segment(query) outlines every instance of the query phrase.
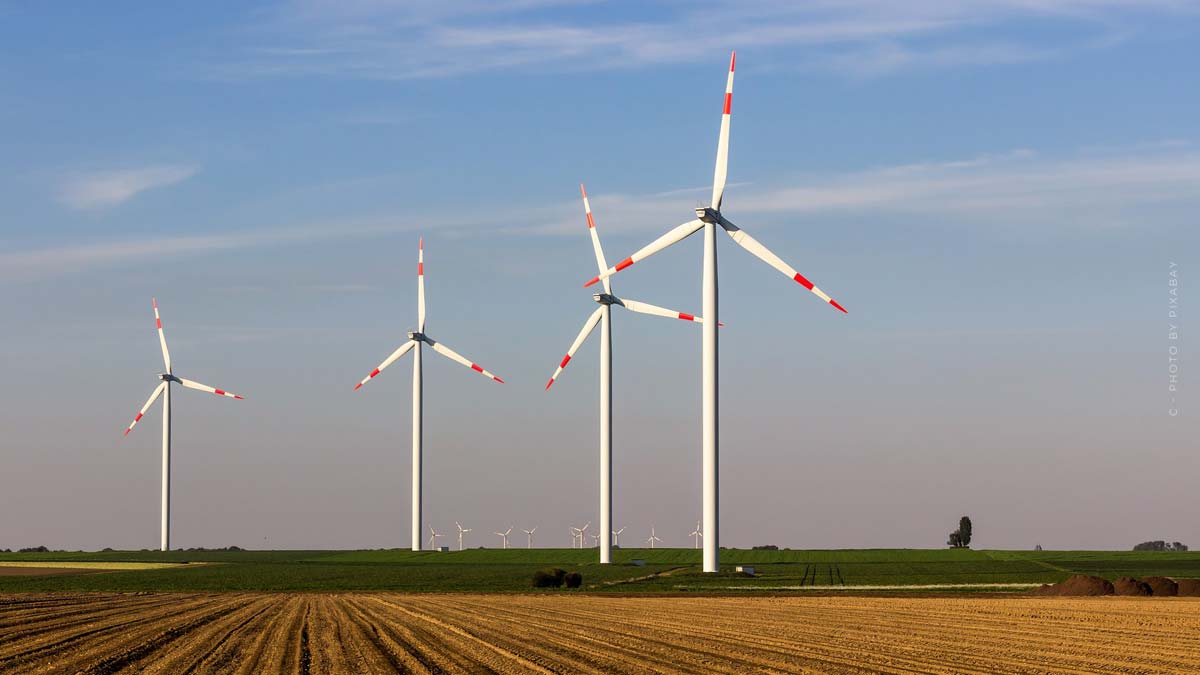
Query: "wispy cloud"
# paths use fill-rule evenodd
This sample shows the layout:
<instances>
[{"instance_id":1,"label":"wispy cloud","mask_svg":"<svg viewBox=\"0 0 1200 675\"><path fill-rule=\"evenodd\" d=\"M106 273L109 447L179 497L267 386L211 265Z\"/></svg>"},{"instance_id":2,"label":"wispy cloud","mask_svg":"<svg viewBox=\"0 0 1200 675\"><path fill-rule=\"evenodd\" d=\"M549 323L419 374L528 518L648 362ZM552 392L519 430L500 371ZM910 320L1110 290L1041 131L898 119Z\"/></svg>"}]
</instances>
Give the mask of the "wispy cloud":
<instances>
[{"instance_id":1,"label":"wispy cloud","mask_svg":"<svg viewBox=\"0 0 1200 675\"><path fill-rule=\"evenodd\" d=\"M197 166L166 165L140 168L99 171L72 175L63 182L60 188L60 197L62 202L73 208L84 210L109 208L125 202L145 191L177 184L195 175L199 170Z\"/></svg>"},{"instance_id":2,"label":"wispy cloud","mask_svg":"<svg viewBox=\"0 0 1200 675\"><path fill-rule=\"evenodd\" d=\"M1173 141L1083 152L1073 157L1045 157L1027 149L946 161L926 161L840 173L799 175L775 184L731 183L725 199L726 212L743 225L779 220L779 214L798 217L817 215L866 218L873 222L936 222L943 226L1078 229L1138 226L1156 209L1171 209L1190 218L1200 207L1200 155L1189 142ZM232 233L155 238L130 238L70 246L0 253L0 278L17 279L40 278L81 270L229 250L306 244L334 239L379 237L419 229L440 231L445 235L486 233L515 236L579 236L583 227L577 200L517 206L526 225L497 230L491 211L460 214L451 219L435 214L413 214L410 221L349 216L343 220L299 226L250 229ZM685 220L695 207L708 199L708 187L677 189L664 189L641 194L589 193L598 224L606 233L650 235ZM315 288L326 293L369 292L369 287L345 284Z\"/></svg>"},{"instance_id":3,"label":"wispy cloud","mask_svg":"<svg viewBox=\"0 0 1200 675\"><path fill-rule=\"evenodd\" d=\"M969 226L1119 227L1145 222L1145 214L1154 208L1179 208L1183 213L1200 207L1200 153L1177 141L1167 144L1147 144L1101 154L1090 153L1072 157L1042 157L1028 148L958 160L921 162L832 174L799 175L774 185L753 184L726 192L725 207L731 217L780 214L868 217L874 220L912 218ZM702 191L677 190L652 194L589 194L598 221L607 232L654 232L683 220L707 195ZM576 203L565 203L545 208L530 220L535 225L509 230L515 234L576 234L579 229Z\"/></svg>"},{"instance_id":4,"label":"wispy cloud","mask_svg":"<svg viewBox=\"0 0 1200 675\"><path fill-rule=\"evenodd\" d=\"M326 76L384 79L446 77L475 72L535 66L557 70L587 70L702 61L728 49L791 50L796 62L864 75L881 75L905 68L1006 64L1045 59L1115 41L1121 17L1135 12L1152 13L1195 12L1194 4L1170 0L986 0L970 3L918 0L901 3L879 0L796 2L781 0L702 0L686 3L661 3L644 12L578 11L575 5L600 4L559 0L518 0L495 2L406 3L375 0L286 0L264 14L248 33L250 41L238 59L221 59L215 70L221 77ZM986 29L1017 21L1055 21L1078 28L1080 41L1064 43L1058 35L1036 42L1014 42L985 37Z\"/></svg>"}]
</instances>

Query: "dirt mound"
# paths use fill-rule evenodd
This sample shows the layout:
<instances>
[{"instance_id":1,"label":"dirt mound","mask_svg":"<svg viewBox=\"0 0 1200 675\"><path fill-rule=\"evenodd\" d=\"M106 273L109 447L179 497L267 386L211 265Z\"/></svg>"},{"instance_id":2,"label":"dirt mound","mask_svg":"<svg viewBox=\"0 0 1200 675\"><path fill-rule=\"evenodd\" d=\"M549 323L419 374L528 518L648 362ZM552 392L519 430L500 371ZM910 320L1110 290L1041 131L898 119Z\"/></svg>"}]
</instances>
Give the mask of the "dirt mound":
<instances>
[{"instance_id":1,"label":"dirt mound","mask_svg":"<svg viewBox=\"0 0 1200 675\"><path fill-rule=\"evenodd\" d=\"M1177 581L1178 596L1196 597L1200 597L1200 579L1182 579Z\"/></svg>"},{"instance_id":2,"label":"dirt mound","mask_svg":"<svg viewBox=\"0 0 1200 675\"><path fill-rule=\"evenodd\" d=\"M1074 575L1066 580L1052 585L1044 585L1031 592L1035 595L1054 596L1092 596L1113 595L1115 591L1113 584L1103 578L1083 575Z\"/></svg>"},{"instance_id":3,"label":"dirt mound","mask_svg":"<svg viewBox=\"0 0 1200 675\"><path fill-rule=\"evenodd\" d=\"M1158 576L1151 576L1141 579L1145 584L1149 585L1154 596L1174 596L1178 595L1178 584L1170 578Z\"/></svg>"},{"instance_id":4,"label":"dirt mound","mask_svg":"<svg viewBox=\"0 0 1200 675\"><path fill-rule=\"evenodd\" d=\"M1132 577L1119 577L1113 584L1116 595L1131 596L1149 596L1153 594L1151 586L1144 582Z\"/></svg>"}]
</instances>

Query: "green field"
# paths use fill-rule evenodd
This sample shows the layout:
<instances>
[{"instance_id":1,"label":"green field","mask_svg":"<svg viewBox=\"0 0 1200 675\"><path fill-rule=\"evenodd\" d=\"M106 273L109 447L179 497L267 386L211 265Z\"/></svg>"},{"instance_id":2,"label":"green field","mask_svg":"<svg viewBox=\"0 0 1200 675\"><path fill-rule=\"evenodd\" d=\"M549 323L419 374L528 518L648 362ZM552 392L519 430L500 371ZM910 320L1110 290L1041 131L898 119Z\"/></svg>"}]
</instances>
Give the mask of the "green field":
<instances>
[{"instance_id":1,"label":"green field","mask_svg":"<svg viewBox=\"0 0 1200 675\"><path fill-rule=\"evenodd\" d=\"M699 572L700 552L692 549L623 549L614 551L614 565L598 565L596 549L478 549L447 553L394 550L349 551L229 551L0 553L0 565L5 561L75 563L89 562L202 563L168 568L53 576L0 576L0 592L41 591L327 591L352 590L517 592L530 590L530 578L535 570L551 566L582 572L587 590L598 592L740 592L745 589L805 592L803 588L944 584L971 585L1057 582L1076 572L1107 577L1156 575L1200 578L1200 552L998 551L927 549L803 550L766 551L722 550L722 574L710 575ZM751 578L733 574L733 565L754 564L758 576ZM634 558L645 560L645 567L628 564Z\"/></svg>"}]
</instances>

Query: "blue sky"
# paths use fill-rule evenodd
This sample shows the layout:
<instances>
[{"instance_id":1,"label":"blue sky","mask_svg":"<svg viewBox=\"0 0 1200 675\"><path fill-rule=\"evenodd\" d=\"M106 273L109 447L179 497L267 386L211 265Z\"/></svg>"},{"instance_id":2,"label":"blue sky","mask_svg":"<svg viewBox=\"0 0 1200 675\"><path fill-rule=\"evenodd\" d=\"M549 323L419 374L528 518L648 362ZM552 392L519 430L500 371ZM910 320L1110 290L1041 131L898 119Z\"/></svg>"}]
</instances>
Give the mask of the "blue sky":
<instances>
[{"instance_id":1,"label":"blue sky","mask_svg":"<svg viewBox=\"0 0 1200 675\"><path fill-rule=\"evenodd\" d=\"M577 186L586 182L610 262L686 219L708 195L727 55L739 50L726 214L844 304L850 315L833 311L726 241L721 242L723 545L939 546L962 511L971 514L984 547L1125 547L1149 538L1198 541L1194 398L1188 389L1189 317L1184 315L1182 414L1167 417L1167 265L1176 261L1185 282L1199 263L1200 151L1200 11L1195 3L1106 0L947 2L464 2L425 7L374 0L273 3L112 3L88 8L0 2L0 302L5 328L0 546L141 547L157 543L158 414L126 440L119 434L152 388L159 367L149 297L159 297L178 374L246 394L244 403L176 394L175 543L185 546L381 547L407 543L409 366L406 359L358 393L351 386L396 347L415 322L415 241L425 236L430 334L505 378L501 387L443 359L426 359L426 516L436 526L539 527L561 533L596 517L596 344L588 343L550 394L541 388L593 305L581 283L595 273ZM684 545L699 513L699 332L680 322L616 316L616 523ZM700 243L696 238L614 279L617 294L698 314Z\"/></svg>"}]
</instances>

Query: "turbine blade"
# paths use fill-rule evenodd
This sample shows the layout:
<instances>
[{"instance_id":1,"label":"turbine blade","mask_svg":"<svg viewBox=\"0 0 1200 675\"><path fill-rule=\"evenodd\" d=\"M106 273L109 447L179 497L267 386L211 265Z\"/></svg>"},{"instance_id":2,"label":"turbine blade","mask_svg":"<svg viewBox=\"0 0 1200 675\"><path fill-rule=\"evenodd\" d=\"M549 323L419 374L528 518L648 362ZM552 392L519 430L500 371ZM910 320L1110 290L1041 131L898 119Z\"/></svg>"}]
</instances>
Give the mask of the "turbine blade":
<instances>
[{"instance_id":1,"label":"turbine blade","mask_svg":"<svg viewBox=\"0 0 1200 675\"><path fill-rule=\"evenodd\" d=\"M157 331L163 356L165 369L167 373L171 373L171 360L160 316L156 298L152 298L152 302L155 314Z\"/></svg>"},{"instance_id":2,"label":"turbine blade","mask_svg":"<svg viewBox=\"0 0 1200 675\"><path fill-rule=\"evenodd\" d=\"M588 282L583 286L588 287L603 279L605 279L637 262L642 260L667 247L684 239L702 228L704 223L697 219L683 224L676 227L633 254L602 273Z\"/></svg>"},{"instance_id":3,"label":"turbine blade","mask_svg":"<svg viewBox=\"0 0 1200 675\"><path fill-rule=\"evenodd\" d=\"M720 128L719 138L714 176L712 199L712 208L719 212L726 183L727 173L732 95L736 57L736 52L732 52L724 101L724 105Z\"/></svg>"},{"instance_id":4,"label":"turbine blade","mask_svg":"<svg viewBox=\"0 0 1200 675\"><path fill-rule=\"evenodd\" d=\"M426 313L425 293L423 267L423 237L419 241L418 283L418 331L423 332L425 327Z\"/></svg>"},{"instance_id":5,"label":"turbine blade","mask_svg":"<svg viewBox=\"0 0 1200 675\"><path fill-rule=\"evenodd\" d=\"M608 267L602 248L597 231L584 184L581 182L580 187L588 226L598 267L598 272L603 274ZM603 287L606 293L611 293L610 281L605 277L603 280Z\"/></svg>"},{"instance_id":6,"label":"turbine blade","mask_svg":"<svg viewBox=\"0 0 1200 675\"><path fill-rule=\"evenodd\" d=\"M603 308L599 306L586 321L580 332L545 387L547 391L556 380L566 366L571 360L575 353L594 329L600 320L603 312Z\"/></svg>"},{"instance_id":7,"label":"turbine blade","mask_svg":"<svg viewBox=\"0 0 1200 675\"><path fill-rule=\"evenodd\" d=\"M180 378L180 382L183 386L188 388L215 394L216 395L242 400L244 397L219 389L214 388L191 380Z\"/></svg>"},{"instance_id":8,"label":"turbine blade","mask_svg":"<svg viewBox=\"0 0 1200 675\"><path fill-rule=\"evenodd\" d=\"M357 384L354 389L356 391L405 354L416 344L414 340L409 340L396 350L375 369Z\"/></svg>"},{"instance_id":9,"label":"turbine blade","mask_svg":"<svg viewBox=\"0 0 1200 675\"><path fill-rule=\"evenodd\" d=\"M703 318L689 314L668 309L638 301L621 298L620 300L623 306L628 309L635 312L652 315L679 319L699 323L703 323Z\"/></svg>"},{"instance_id":10,"label":"turbine blade","mask_svg":"<svg viewBox=\"0 0 1200 675\"><path fill-rule=\"evenodd\" d=\"M131 431L144 415L149 408L157 399L169 384L165 380L153 390L151 395L124 433L127 437Z\"/></svg>"},{"instance_id":11,"label":"turbine blade","mask_svg":"<svg viewBox=\"0 0 1200 675\"><path fill-rule=\"evenodd\" d=\"M821 290L750 235L722 217L720 223L732 239L739 245L769 265L803 286L827 303L844 313L848 313L844 307Z\"/></svg>"},{"instance_id":12,"label":"turbine blade","mask_svg":"<svg viewBox=\"0 0 1200 675\"><path fill-rule=\"evenodd\" d=\"M502 379L473 362L469 360L440 343L429 339L429 343L434 350L446 357L472 369L500 383L505 383Z\"/></svg>"}]
</instances>

